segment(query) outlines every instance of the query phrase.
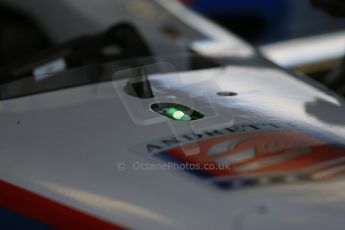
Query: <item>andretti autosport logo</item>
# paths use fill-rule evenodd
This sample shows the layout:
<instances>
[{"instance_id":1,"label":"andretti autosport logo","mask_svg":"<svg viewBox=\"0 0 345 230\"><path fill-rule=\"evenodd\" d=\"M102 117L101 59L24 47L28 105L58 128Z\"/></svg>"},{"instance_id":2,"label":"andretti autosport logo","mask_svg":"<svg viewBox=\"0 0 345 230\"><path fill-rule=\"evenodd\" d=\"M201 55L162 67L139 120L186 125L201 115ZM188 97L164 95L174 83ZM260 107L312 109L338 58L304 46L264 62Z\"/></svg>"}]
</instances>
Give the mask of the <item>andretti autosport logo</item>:
<instances>
[{"instance_id":1,"label":"andretti autosport logo","mask_svg":"<svg viewBox=\"0 0 345 230\"><path fill-rule=\"evenodd\" d=\"M313 181L329 179L345 174L345 150L340 144L332 143L326 140L312 132L305 132L287 124L256 124L254 125L245 125L241 128L237 128L218 130L194 136L194 141L190 140L189 143L182 143L185 147L196 142L200 145L200 153L192 156L186 155L181 147L181 142L183 142L183 136L192 139L191 135L188 136L184 135L177 139L171 139L167 138L146 145L148 152L152 155L167 162L173 162L177 164L187 164L209 165L213 163L214 167L203 167L199 170L184 170L193 174L207 182L224 189L276 184L281 183L288 183L300 181ZM225 164L229 167L220 167Z\"/></svg>"}]
</instances>

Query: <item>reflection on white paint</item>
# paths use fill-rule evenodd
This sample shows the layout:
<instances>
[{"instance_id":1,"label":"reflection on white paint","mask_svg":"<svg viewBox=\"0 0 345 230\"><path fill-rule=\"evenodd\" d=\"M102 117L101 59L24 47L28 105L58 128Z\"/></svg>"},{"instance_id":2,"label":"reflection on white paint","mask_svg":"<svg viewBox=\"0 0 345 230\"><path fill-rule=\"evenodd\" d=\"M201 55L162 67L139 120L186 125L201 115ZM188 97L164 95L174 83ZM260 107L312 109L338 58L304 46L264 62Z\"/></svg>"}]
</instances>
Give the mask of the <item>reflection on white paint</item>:
<instances>
[{"instance_id":1,"label":"reflection on white paint","mask_svg":"<svg viewBox=\"0 0 345 230\"><path fill-rule=\"evenodd\" d=\"M128 202L109 197L94 193L85 191L78 189L65 186L45 181L37 181L35 182L45 188L55 192L68 198L78 201L96 208L100 210L112 211L112 212L116 211L135 216L169 225L172 225L173 221L157 213L136 205L132 204Z\"/></svg>"},{"instance_id":2,"label":"reflection on white paint","mask_svg":"<svg viewBox=\"0 0 345 230\"><path fill-rule=\"evenodd\" d=\"M345 49L345 31L341 31L341 32L304 38L285 41L260 47L260 51L268 58L279 65L287 68L291 68L296 66L318 62L324 60L329 60L341 58L343 56Z\"/></svg>"},{"instance_id":3,"label":"reflection on white paint","mask_svg":"<svg viewBox=\"0 0 345 230\"><path fill-rule=\"evenodd\" d=\"M341 204L345 204L345 182L343 179L339 179L339 180L313 184L313 186L306 184L301 184L295 187L293 186L289 187L289 186L284 187L285 191L292 196L289 200L296 202L300 205L303 203L320 204L327 204L330 208L334 203ZM296 194L301 194L303 191L303 194L308 194L308 196L295 196L295 193L291 193L296 191ZM327 210L324 211L327 212Z\"/></svg>"}]
</instances>

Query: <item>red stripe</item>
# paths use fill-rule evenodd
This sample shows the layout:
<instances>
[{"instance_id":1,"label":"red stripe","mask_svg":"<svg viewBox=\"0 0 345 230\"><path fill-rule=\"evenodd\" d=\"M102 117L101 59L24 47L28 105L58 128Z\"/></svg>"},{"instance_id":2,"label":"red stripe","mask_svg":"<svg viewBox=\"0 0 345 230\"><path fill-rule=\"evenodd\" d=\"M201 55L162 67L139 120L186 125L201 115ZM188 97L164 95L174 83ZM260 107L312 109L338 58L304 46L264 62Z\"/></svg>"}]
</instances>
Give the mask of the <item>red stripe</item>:
<instances>
[{"instance_id":1,"label":"red stripe","mask_svg":"<svg viewBox=\"0 0 345 230\"><path fill-rule=\"evenodd\" d=\"M110 229L123 230L124 228L82 212L75 209L58 203L41 196L8 183L4 181L0 180L0 206L11 210L31 218L61 229Z\"/></svg>"},{"instance_id":2,"label":"red stripe","mask_svg":"<svg viewBox=\"0 0 345 230\"><path fill-rule=\"evenodd\" d=\"M193 0L179 0L180 2L186 5L187 5L191 4Z\"/></svg>"}]
</instances>

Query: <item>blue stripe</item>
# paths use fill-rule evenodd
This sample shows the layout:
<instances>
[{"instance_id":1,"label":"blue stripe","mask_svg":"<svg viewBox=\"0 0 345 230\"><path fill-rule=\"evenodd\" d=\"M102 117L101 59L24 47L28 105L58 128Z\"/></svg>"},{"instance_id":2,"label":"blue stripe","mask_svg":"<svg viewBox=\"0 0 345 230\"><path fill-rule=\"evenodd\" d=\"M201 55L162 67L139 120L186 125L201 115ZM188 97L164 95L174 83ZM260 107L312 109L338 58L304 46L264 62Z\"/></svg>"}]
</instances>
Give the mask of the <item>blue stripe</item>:
<instances>
[{"instance_id":1,"label":"blue stripe","mask_svg":"<svg viewBox=\"0 0 345 230\"><path fill-rule=\"evenodd\" d=\"M21 229L30 229L47 230L54 229L54 228L44 223L37 221L8 209L2 208L0 206L0 229L3 230L12 229L10 230Z\"/></svg>"}]
</instances>

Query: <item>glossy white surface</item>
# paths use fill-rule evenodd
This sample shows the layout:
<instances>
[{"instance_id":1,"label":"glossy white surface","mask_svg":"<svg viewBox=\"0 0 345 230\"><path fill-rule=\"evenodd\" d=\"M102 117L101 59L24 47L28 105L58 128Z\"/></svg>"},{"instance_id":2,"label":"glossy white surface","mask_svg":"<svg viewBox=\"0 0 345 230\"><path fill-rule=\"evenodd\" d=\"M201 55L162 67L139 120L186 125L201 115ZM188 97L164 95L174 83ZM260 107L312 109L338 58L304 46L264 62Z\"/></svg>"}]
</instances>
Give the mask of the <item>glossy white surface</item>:
<instances>
[{"instance_id":1,"label":"glossy white surface","mask_svg":"<svg viewBox=\"0 0 345 230\"><path fill-rule=\"evenodd\" d=\"M293 67L321 62L327 60L341 59L344 55L345 51L345 31L316 36L284 41L276 43L263 46L259 48L262 53L269 59L281 66L287 68L293 68Z\"/></svg>"},{"instance_id":2,"label":"glossy white surface","mask_svg":"<svg viewBox=\"0 0 345 230\"><path fill-rule=\"evenodd\" d=\"M186 173L167 170L133 170L129 168L132 162L160 162L143 151L143 154L130 150L136 145L149 142L173 134L167 122L160 122L148 125L138 125L132 121L111 82L104 83L74 88L9 100L0 102L0 178L14 184L121 225L136 229L326 229L341 229L344 224L345 200L343 193L345 186L345 181L341 179L316 183L279 185L265 187L223 191L204 183L197 178ZM233 115L235 124L240 124L281 121L306 124L319 132L327 132L328 136L343 142L345 138L345 114L344 101L301 80L293 77L279 70L272 69L229 66L224 69L215 69L178 73L188 87L181 87L178 82L173 84L176 74L158 75L152 77L152 82L156 85L169 79L172 90L178 92L177 102L195 91L194 85L199 85L204 91L205 95L214 95L213 105L222 110L219 119L228 114ZM212 87L201 83L206 80L216 84L220 90L238 92L236 97L217 97ZM116 168L117 162L126 162L128 169L121 171ZM188 131L187 126L178 128L178 134ZM195 98L196 105L201 98ZM147 103L140 101L144 108Z\"/></svg>"}]
</instances>

